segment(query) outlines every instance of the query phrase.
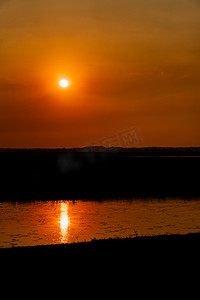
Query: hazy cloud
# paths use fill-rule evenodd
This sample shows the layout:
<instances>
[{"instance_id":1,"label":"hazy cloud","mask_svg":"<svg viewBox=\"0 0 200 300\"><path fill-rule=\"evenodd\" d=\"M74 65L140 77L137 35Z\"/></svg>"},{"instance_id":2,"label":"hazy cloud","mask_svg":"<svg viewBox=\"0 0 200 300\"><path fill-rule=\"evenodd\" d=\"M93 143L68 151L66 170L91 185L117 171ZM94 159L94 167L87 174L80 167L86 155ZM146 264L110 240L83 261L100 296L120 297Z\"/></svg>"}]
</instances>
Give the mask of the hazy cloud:
<instances>
[{"instance_id":1,"label":"hazy cloud","mask_svg":"<svg viewBox=\"0 0 200 300\"><path fill-rule=\"evenodd\" d=\"M200 131L199 118L199 81L200 41L199 37L200 23L200 0L75 0L71 1L61 0L0 0L0 130L3 136L0 140L2 145L6 146L8 139L7 132L12 133L9 145L22 145L20 141L13 143L18 137L18 133L22 134L21 141L29 140L31 145L37 145L35 140L43 142L44 134L48 133L45 144L49 146L59 140L60 146L68 139L71 146L76 139L77 146L84 137L88 140L93 134L103 136L105 132L115 132L117 128L135 125L143 131L149 145L160 138L164 131L169 138L179 125L179 133L174 138L178 138L186 132L192 136L194 142ZM69 74L72 78L73 83L71 92L65 98L56 87L56 80L60 73Z\"/></svg>"}]
</instances>

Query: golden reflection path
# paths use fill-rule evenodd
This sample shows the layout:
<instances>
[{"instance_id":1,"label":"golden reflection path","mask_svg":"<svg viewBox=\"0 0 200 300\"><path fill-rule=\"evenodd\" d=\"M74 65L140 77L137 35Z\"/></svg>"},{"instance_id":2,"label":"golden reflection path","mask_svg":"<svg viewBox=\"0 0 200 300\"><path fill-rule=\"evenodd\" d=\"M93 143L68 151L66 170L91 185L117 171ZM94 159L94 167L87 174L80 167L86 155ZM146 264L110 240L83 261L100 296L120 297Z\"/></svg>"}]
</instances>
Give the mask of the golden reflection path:
<instances>
[{"instance_id":1,"label":"golden reflection path","mask_svg":"<svg viewBox=\"0 0 200 300\"><path fill-rule=\"evenodd\" d=\"M60 222L61 238L61 243L67 243L68 241L68 228L69 224L68 209L68 203L65 203L61 202L60 205L61 205L60 208Z\"/></svg>"}]
</instances>

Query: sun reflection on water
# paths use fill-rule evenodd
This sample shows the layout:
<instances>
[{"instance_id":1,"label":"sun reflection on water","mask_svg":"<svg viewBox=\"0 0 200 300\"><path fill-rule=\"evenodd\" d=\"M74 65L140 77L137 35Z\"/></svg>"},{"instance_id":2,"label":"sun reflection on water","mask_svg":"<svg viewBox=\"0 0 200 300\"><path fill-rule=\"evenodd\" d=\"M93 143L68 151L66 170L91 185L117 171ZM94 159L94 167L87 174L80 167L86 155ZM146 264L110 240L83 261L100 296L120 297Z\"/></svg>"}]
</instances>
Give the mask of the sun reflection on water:
<instances>
[{"instance_id":1,"label":"sun reflection on water","mask_svg":"<svg viewBox=\"0 0 200 300\"><path fill-rule=\"evenodd\" d=\"M69 224L68 211L68 204L66 203L61 202L60 212L61 210L60 217L60 222L61 238L61 242L64 243L68 242L68 228Z\"/></svg>"}]
</instances>

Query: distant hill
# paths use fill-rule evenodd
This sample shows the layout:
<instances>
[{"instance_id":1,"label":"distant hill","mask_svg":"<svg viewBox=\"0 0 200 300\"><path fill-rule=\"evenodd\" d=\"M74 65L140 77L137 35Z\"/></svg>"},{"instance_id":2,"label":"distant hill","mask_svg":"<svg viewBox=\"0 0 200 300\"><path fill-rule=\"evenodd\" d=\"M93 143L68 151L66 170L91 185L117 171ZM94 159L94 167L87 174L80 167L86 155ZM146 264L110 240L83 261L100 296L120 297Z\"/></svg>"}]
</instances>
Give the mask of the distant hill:
<instances>
[{"instance_id":1,"label":"distant hill","mask_svg":"<svg viewBox=\"0 0 200 300\"><path fill-rule=\"evenodd\" d=\"M191 156L200 156L200 147L137 147L133 148L113 147L107 148L103 146L86 146L88 147L72 148L15 148L0 148L0 153L4 152L14 153L18 152L24 153L22 152L31 153L39 152L42 153L48 152L55 153L62 153L71 152L75 153L84 152L94 152L119 153L123 153L127 155L144 156Z\"/></svg>"}]
</instances>

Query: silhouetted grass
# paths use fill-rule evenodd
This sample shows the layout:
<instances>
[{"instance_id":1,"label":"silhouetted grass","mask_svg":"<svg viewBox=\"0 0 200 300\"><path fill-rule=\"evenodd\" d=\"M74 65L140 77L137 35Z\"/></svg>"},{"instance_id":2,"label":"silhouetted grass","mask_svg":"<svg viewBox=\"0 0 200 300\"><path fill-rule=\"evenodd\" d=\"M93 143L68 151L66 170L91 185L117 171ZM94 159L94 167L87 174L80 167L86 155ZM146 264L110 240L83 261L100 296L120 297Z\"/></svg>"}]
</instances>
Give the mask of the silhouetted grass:
<instances>
[{"instance_id":1,"label":"silhouetted grass","mask_svg":"<svg viewBox=\"0 0 200 300\"><path fill-rule=\"evenodd\" d=\"M10 276L14 271L15 277L15 281L18 277L22 285L24 283L21 274L29 280L28 274L34 275L34 281L30 281L36 285L39 277L42 283L46 278L50 278L52 285L56 277L59 281L61 277L68 284L67 278L72 279L77 286L77 280L86 280L88 285L93 281L97 281L100 286L105 285L105 281L109 283L113 283L113 279L118 280L119 284L124 280L128 284L127 280L129 277L132 286L136 279L145 287L145 283L150 281L153 288L165 278L164 283L167 284L168 277L176 282L181 276L184 278L190 278L192 274L198 276L199 265L200 241L200 233L195 234L151 236L119 239L93 240L89 242L76 243L72 244L52 245L28 247L0 249L0 258L2 275L9 281ZM114 286L116 292L118 287Z\"/></svg>"},{"instance_id":2,"label":"silhouetted grass","mask_svg":"<svg viewBox=\"0 0 200 300\"><path fill-rule=\"evenodd\" d=\"M136 233L136 237L132 237L121 239L122 238L100 239L94 239L90 241L79 242L67 244L63 244L34 246L24 247L2 248L0 250L0 255L8 254L12 255L23 254L34 254L43 253L64 254L71 254L69 255L79 254L87 252L100 253L104 252L133 253L138 250L142 249L148 252L150 248L155 249L160 246L171 247L175 251L182 249L183 252L188 246L192 247L196 246L196 250L200 248L200 233L190 233L188 234L181 234L145 236L139 236Z\"/></svg>"}]
</instances>

